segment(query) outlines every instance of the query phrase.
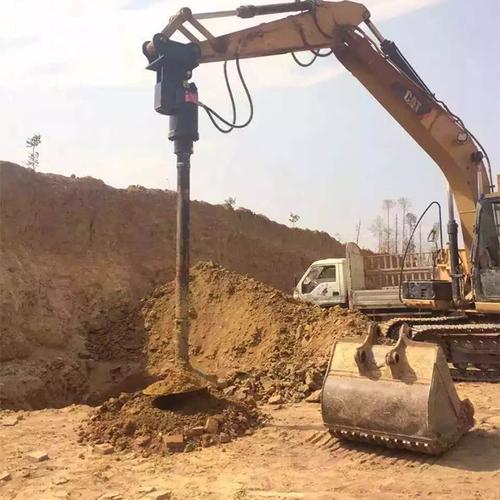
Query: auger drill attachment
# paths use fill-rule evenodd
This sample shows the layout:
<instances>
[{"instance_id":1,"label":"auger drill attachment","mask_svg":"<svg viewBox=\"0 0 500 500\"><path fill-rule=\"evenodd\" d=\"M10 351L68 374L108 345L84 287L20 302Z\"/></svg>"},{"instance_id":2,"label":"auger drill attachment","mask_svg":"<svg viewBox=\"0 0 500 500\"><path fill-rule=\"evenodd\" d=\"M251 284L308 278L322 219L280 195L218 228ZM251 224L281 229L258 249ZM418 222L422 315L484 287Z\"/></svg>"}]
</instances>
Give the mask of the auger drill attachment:
<instances>
[{"instance_id":1,"label":"auger drill attachment","mask_svg":"<svg viewBox=\"0 0 500 500\"><path fill-rule=\"evenodd\" d=\"M175 305L175 329L173 343L175 354L175 362L162 371L162 379L147 387L143 392L148 396L163 397L184 393L189 393L206 389L207 385L216 383L216 376L206 374L192 366L189 357L189 272L190 250L190 163L194 142L199 140L198 125L198 93L196 85L189 81L192 76L192 71L199 65L201 53L199 45L195 43L181 43L170 40L163 34L156 34L151 42L143 43L143 52L149 62L147 69L156 72L156 81L154 107L157 112L170 117L170 130L167 138L174 143L174 152L177 158L177 211ZM152 53L148 52L147 47L152 47Z\"/></svg>"},{"instance_id":2,"label":"auger drill attachment","mask_svg":"<svg viewBox=\"0 0 500 500\"><path fill-rule=\"evenodd\" d=\"M353 338L336 342L333 348L328 370L324 381L321 400L323 421L333 435L339 438L377 444L390 448L400 448L435 455L441 454L456 443L463 434L473 426L473 407L469 400L460 400L453 383L444 354L438 345L411 341L408 337L408 325L402 325L396 346L376 345L378 326L373 322L363 343Z\"/></svg>"}]
</instances>

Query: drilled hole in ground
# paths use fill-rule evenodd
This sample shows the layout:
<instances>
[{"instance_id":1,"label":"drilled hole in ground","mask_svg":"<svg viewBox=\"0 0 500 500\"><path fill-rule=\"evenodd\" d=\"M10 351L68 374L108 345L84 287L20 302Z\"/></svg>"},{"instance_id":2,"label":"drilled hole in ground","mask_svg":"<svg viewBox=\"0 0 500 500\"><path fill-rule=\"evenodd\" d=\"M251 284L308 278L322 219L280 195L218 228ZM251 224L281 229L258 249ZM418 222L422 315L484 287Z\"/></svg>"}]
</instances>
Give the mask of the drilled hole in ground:
<instances>
[{"instance_id":1,"label":"drilled hole in ground","mask_svg":"<svg viewBox=\"0 0 500 500\"><path fill-rule=\"evenodd\" d=\"M191 415L203 412L221 411L228 406L228 402L218 398L212 394L206 389L180 393L156 397L152 401L152 406L157 409L174 412L186 415Z\"/></svg>"}]
</instances>

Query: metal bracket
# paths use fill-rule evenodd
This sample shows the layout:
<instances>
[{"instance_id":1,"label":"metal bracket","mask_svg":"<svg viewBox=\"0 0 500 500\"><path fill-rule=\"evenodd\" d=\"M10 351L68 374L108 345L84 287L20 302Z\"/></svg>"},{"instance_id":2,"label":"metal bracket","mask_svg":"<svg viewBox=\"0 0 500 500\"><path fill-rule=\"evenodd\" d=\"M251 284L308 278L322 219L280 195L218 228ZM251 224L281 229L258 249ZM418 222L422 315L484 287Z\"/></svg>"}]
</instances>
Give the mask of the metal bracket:
<instances>
[{"instance_id":1,"label":"metal bracket","mask_svg":"<svg viewBox=\"0 0 500 500\"><path fill-rule=\"evenodd\" d=\"M178 31L184 35L190 42L197 44L201 43L201 40L194 35L185 25L187 23L197 30L209 43L214 51L220 51L214 35L194 17L190 8L182 8L178 13L171 17L169 23L161 32L162 38L165 39L169 39ZM157 50L153 41L149 41L144 44L143 51L148 58L154 58L157 54Z\"/></svg>"},{"instance_id":2,"label":"metal bracket","mask_svg":"<svg viewBox=\"0 0 500 500\"><path fill-rule=\"evenodd\" d=\"M399 334L399 338L394 348L387 353L385 359L386 364L390 369L393 377L408 382L415 380L415 374L407 359L406 350L408 346L418 344L409 338L410 332L409 324L405 323L400 327Z\"/></svg>"},{"instance_id":3,"label":"metal bracket","mask_svg":"<svg viewBox=\"0 0 500 500\"><path fill-rule=\"evenodd\" d=\"M372 346L376 344L379 333L379 325L375 322L371 322L368 328L367 335L361 346L356 349L355 360L361 372L365 372L366 371L374 368L378 368L376 364L374 356L372 350Z\"/></svg>"},{"instance_id":4,"label":"metal bracket","mask_svg":"<svg viewBox=\"0 0 500 500\"><path fill-rule=\"evenodd\" d=\"M188 8L183 8L175 15L171 17L169 23L160 33L164 38L169 39L178 31L187 38L190 42L198 44L203 41L207 41L215 52L223 52L225 48L218 43L218 39L199 21L224 17L239 17L245 19L252 18L256 16L294 12L300 12L311 11L315 6L316 2L313 0L305 1L296 1L291 3L260 5L246 5L232 10L195 14ZM154 42L145 42L144 48L144 52L147 57L155 57L157 53ZM201 40L189 30L186 24L189 24L203 36L205 40Z\"/></svg>"}]
</instances>

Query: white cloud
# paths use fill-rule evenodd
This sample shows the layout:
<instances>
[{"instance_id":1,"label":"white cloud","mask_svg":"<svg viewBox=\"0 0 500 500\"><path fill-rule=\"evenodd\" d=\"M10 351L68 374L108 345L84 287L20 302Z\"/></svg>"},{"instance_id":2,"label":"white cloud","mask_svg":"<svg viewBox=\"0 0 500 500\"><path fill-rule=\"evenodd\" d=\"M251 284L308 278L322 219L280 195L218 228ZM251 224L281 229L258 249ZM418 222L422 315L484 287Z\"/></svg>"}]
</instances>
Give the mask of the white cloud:
<instances>
[{"instance_id":1,"label":"white cloud","mask_svg":"<svg viewBox=\"0 0 500 500\"><path fill-rule=\"evenodd\" d=\"M187 3L195 13L207 10L206 0L176 0L145 2L145 8L137 8L141 2L135 1L134 8L129 8L132 0L18 0L14 1L0 0L0 6L3 15L0 19L1 47L8 45L9 50L0 51L0 86L9 87L28 85L47 86L59 88L70 86L99 86L150 87L154 80L153 74L144 70L145 59L141 52L142 42L165 25L169 16ZM289 57L282 56L255 61L245 61L245 71L250 77L265 74L265 78L258 78L251 80L253 86L308 86L334 77L342 72L341 65L332 58L328 59L330 67L323 64L314 66L305 71L297 67ZM412 11L438 3L443 0L370 0L365 3L372 13L373 21L378 22L406 14ZM218 34L248 26L249 20L231 19L223 19L210 22L210 28ZM208 89L220 86L220 71L213 71L213 64L197 71ZM235 0L219 0L217 4L217 10L232 9L239 3ZM252 24L264 21L260 18Z\"/></svg>"},{"instance_id":2,"label":"white cloud","mask_svg":"<svg viewBox=\"0 0 500 500\"><path fill-rule=\"evenodd\" d=\"M401 16L423 8L426 8L440 3L444 0L367 0L365 4L371 12L373 22L383 21Z\"/></svg>"}]
</instances>

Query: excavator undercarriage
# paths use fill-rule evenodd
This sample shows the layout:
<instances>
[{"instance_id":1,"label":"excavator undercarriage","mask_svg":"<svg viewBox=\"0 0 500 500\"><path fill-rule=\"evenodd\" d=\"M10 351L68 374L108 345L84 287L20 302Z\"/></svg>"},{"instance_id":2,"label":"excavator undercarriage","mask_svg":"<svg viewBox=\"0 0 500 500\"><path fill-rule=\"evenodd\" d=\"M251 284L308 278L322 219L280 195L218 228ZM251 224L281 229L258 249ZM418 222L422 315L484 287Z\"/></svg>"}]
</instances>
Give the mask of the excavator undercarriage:
<instances>
[{"instance_id":1,"label":"excavator undercarriage","mask_svg":"<svg viewBox=\"0 0 500 500\"><path fill-rule=\"evenodd\" d=\"M430 342L440 345L448 362L452 365L451 372L453 379L459 381L477 381L500 382L500 326L493 317L489 322L488 318L472 317L465 315L451 315L447 316L428 318L406 317L394 318L380 325L382 335L393 339L397 338L400 327L406 323L409 327L409 335L411 339L417 341Z\"/></svg>"}]
</instances>

